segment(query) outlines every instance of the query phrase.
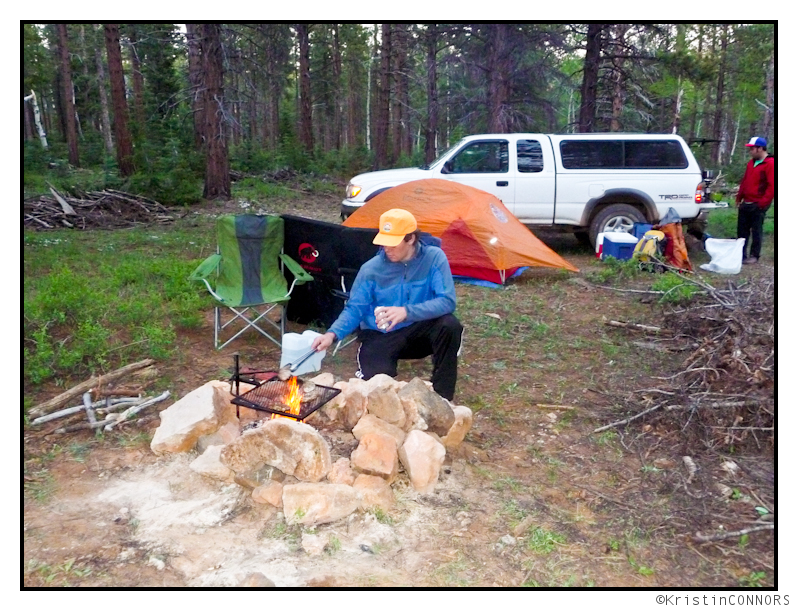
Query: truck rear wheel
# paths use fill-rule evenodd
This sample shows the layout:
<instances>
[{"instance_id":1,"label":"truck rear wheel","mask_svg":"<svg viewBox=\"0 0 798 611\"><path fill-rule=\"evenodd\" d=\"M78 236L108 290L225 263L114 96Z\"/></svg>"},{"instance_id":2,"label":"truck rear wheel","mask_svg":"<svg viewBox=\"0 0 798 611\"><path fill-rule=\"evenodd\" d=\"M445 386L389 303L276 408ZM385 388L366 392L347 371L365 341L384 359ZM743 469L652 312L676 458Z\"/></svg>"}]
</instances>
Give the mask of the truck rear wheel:
<instances>
[{"instance_id":1,"label":"truck rear wheel","mask_svg":"<svg viewBox=\"0 0 798 611\"><path fill-rule=\"evenodd\" d=\"M647 220L641 211L633 206L628 204L616 203L607 206L601 209L593 218L590 225L590 238L591 244L595 246L598 234L604 232L620 231L631 233L635 223L643 223Z\"/></svg>"}]
</instances>

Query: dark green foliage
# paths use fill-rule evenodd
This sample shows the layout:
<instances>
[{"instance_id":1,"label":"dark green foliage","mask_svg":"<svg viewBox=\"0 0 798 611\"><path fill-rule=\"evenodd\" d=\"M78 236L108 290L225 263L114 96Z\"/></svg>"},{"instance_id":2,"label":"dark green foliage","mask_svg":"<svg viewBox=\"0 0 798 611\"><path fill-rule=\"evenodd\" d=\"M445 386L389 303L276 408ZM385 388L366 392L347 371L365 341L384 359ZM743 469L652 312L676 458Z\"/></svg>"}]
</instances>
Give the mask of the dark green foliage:
<instances>
[{"instance_id":1,"label":"dark green foliage","mask_svg":"<svg viewBox=\"0 0 798 611\"><path fill-rule=\"evenodd\" d=\"M104 234L102 241L97 241L95 236L65 232L31 233L25 235L24 326L25 383L39 383L56 377L85 375L146 357L163 359L174 355L176 335L180 330L199 327L208 302L196 285L189 282L188 277L197 264L199 232L148 229Z\"/></svg>"},{"instance_id":2,"label":"dark green foliage","mask_svg":"<svg viewBox=\"0 0 798 611\"><path fill-rule=\"evenodd\" d=\"M309 27L313 151L304 151L298 140L296 31L289 23L222 24L224 59L224 105L218 119L227 125L231 168L250 175L284 168L345 179L373 167L378 97L381 90L379 24L314 24ZM691 146L702 167L723 171L729 185L738 182L747 159L744 141L764 126L762 103L768 100L768 71L774 51L775 24L602 24L595 129L669 134L675 125L685 139L712 139L719 129L724 145L695 143ZM488 131L573 132L579 113L587 24L507 24L436 24L435 56L437 97L437 154L464 135ZM120 25L137 175L122 185L171 205L198 201L205 168L203 146L196 141L186 41L181 29L173 24L136 23ZM389 122L387 129L387 168L422 164L428 118L428 24L393 24ZM43 190L45 175L64 181L73 178L66 164L54 26L23 24L23 96L35 89L51 149L37 150L28 107L27 140L24 150L25 194ZM105 185L121 186L101 135L100 85L107 89L108 69L99 83L96 52L106 61L102 28L94 24L67 24L82 166L101 173ZM134 49L143 79L143 124L138 124L131 58ZM718 100L719 77L724 81L723 98Z\"/></svg>"}]
</instances>

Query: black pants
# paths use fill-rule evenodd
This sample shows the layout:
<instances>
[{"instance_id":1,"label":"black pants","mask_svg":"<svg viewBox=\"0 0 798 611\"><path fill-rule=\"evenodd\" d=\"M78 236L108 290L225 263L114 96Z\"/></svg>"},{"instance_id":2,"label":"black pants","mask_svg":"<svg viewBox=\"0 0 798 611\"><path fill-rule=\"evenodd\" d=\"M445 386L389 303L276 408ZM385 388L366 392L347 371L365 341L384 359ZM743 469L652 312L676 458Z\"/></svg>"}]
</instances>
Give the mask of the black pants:
<instances>
[{"instance_id":1,"label":"black pants","mask_svg":"<svg viewBox=\"0 0 798 611\"><path fill-rule=\"evenodd\" d=\"M755 204L749 203L741 203L738 209L737 237L746 239L743 251L743 259L749 255L745 254L750 251L750 257L760 258L762 239L764 218L768 208L761 208Z\"/></svg>"},{"instance_id":2,"label":"black pants","mask_svg":"<svg viewBox=\"0 0 798 611\"><path fill-rule=\"evenodd\" d=\"M432 355L433 369L431 380L435 391L444 398L453 400L457 377L457 354L460 349L463 327L454 315L446 315L439 318L417 322L398 330L386 333L370 330L361 330L357 336L361 343L358 354L358 363L363 379L369 379L380 372L394 377L397 373L397 364L399 359L417 359Z\"/></svg>"}]
</instances>

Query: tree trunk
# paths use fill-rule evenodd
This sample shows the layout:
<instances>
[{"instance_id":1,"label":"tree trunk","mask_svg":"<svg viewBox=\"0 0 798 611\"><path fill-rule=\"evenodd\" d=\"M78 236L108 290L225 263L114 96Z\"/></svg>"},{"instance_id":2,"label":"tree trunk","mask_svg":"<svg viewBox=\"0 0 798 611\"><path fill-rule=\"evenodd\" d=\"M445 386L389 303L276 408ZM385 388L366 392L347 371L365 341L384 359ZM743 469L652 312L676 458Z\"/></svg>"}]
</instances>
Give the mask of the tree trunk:
<instances>
[{"instance_id":1,"label":"tree trunk","mask_svg":"<svg viewBox=\"0 0 798 611\"><path fill-rule=\"evenodd\" d=\"M224 107L224 71L220 24L201 24L202 37L201 50L203 85L203 105L205 122L203 132L206 138L206 169L203 195L204 199L230 199L231 192L226 125L226 115Z\"/></svg>"},{"instance_id":2,"label":"tree trunk","mask_svg":"<svg viewBox=\"0 0 798 611\"><path fill-rule=\"evenodd\" d=\"M137 133L142 134L144 130L145 124L144 95L144 85L143 76L141 72L141 64L137 48L137 32L135 27L131 27L129 39L129 45L130 59L132 67L132 75L134 98L134 103L135 117L138 129Z\"/></svg>"},{"instance_id":3,"label":"tree trunk","mask_svg":"<svg viewBox=\"0 0 798 611\"><path fill-rule=\"evenodd\" d=\"M599 68L602 45L601 38L605 24L591 23L588 27L586 46L586 53L584 63L579 120L579 133L589 133L593 131L595 122L596 104Z\"/></svg>"},{"instance_id":4,"label":"tree trunk","mask_svg":"<svg viewBox=\"0 0 798 611\"><path fill-rule=\"evenodd\" d=\"M101 131L107 155L111 157L114 155L113 141L112 137L110 115L108 99L106 89L106 82L105 71L100 46L95 46L95 59L100 105L100 121Z\"/></svg>"},{"instance_id":5,"label":"tree trunk","mask_svg":"<svg viewBox=\"0 0 798 611\"><path fill-rule=\"evenodd\" d=\"M114 119L113 124L116 143L116 155L120 174L124 177L132 175L135 170L133 162L133 148L132 141L128 127L128 109L125 94L125 88L118 25L114 24L105 24L104 28L106 51L107 51L112 103L114 111Z\"/></svg>"},{"instance_id":6,"label":"tree trunk","mask_svg":"<svg viewBox=\"0 0 798 611\"><path fill-rule=\"evenodd\" d=\"M67 30L66 24L60 22L57 27L59 42L59 49L61 60L62 88L64 103L64 110L69 163L75 167L79 167L79 162L78 145L75 112L68 43Z\"/></svg>"},{"instance_id":7,"label":"tree trunk","mask_svg":"<svg viewBox=\"0 0 798 611\"><path fill-rule=\"evenodd\" d=\"M33 113L32 106L28 102L29 95L23 98L23 111L24 133L24 139L28 141L32 141L36 139L34 134L33 117Z\"/></svg>"},{"instance_id":8,"label":"tree trunk","mask_svg":"<svg viewBox=\"0 0 798 611\"><path fill-rule=\"evenodd\" d=\"M309 154L313 153L314 147L312 123L312 107L309 50L309 26L305 24L296 24L299 44L299 81L300 109L299 124L300 142L305 152Z\"/></svg>"},{"instance_id":9,"label":"tree trunk","mask_svg":"<svg viewBox=\"0 0 798 611\"><path fill-rule=\"evenodd\" d=\"M425 161L428 165L436 158L436 152L438 125L438 104L437 81L437 43L438 34L436 24L428 26L426 41L427 54L426 58L427 76L427 117L425 129Z\"/></svg>"},{"instance_id":10,"label":"tree trunk","mask_svg":"<svg viewBox=\"0 0 798 611\"><path fill-rule=\"evenodd\" d=\"M722 149L719 142L722 138L722 129L723 105L726 64L726 55L728 43L728 25L724 25L721 34L721 52L716 91L715 102L715 110L713 124L712 138L716 140L713 144L713 160L719 164Z\"/></svg>"},{"instance_id":11,"label":"tree trunk","mask_svg":"<svg viewBox=\"0 0 798 611\"><path fill-rule=\"evenodd\" d=\"M371 127L373 122L372 111L373 88L374 74L373 66L377 52L377 37L378 25L374 23L373 42L369 56L367 82L366 115L366 146L369 151L374 150L374 145Z\"/></svg>"},{"instance_id":12,"label":"tree trunk","mask_svg":"<svg viewBox=\"0 0 798 611\"><path fill-rule=\"evenodd\" d=\"M32 115L32 120L38 133L39 138L41 145L44 149L48 149L48 144L44 127L42 126L41 115L35 92L31 91L30 95L23 99L23 102L30 100L30 111ZM28 109L28 105L25 103L26 109Z\"/></svg>"},{"instance_id":13,"label":"tree trunk","mask_svg":"<svg viewBox=\"0 0 798 611\"><path fill-rule=\"evenodd\" d=\"M200 150L204 144L204 137L203 133L204 121L202 103L203 96L202 89L201 58L201 47L199 25L192 23L186 23L187 52L190 92L195 147Z\"/></svg>"},{"instance_id":14,"label":"tree trunk","mask_svg":"<svg viewBox=\"0 0 798 611\"><path fill-rule=\"evenodd\" d=\"M510 70L510 56L507 48L511 26L506 23L488 25L488 51L486 60L487 64L488 90L488 132L493 133L506 133L510 132L511 117L508 111Z\"/></svg>"},{"instance_id":15,"label":"tree trunk","mask_svg":"<svg viewBox=\"0 0 798 611\"><path fill-rule=\"evenodd\" d=\"M775 74L774 61L774 54L771 54L766 74L765 93L765 106L761 132L763 136L770 142L772 139L770 135L773 123L774 93L774 78Z\"/></svg>"},{"instance_id":16,"label":"tree trunk","mask_svg":"<svg viewBox=\"0 0 798 611\"><path fill-rule=\"evenodd\" d=\"M395 92L393 109L393 163L401 156L410 154L408 117L409 113L409 81L407 71L408 43L408 26L404 24L396 24L394 36L394 76Z\"/></svg>"},{"instance_id":17,"label":"tree trunk","mask_svg":"<svg viewBox=\"0 0 798 611\"><path fill-rule=\"evenodd\" d=\"M696 136L697 123L699 111L699 89L696 85L694 89L693 104L694 104L693 111L691 118L689 134L689 141L692 141ZM704 26L703 24L699 26L698 40L697 57L698 62L701 62L702 58L704 33Z\"/></svg>"},{"instance_id":18,"label":"tree trunk","mask_svg":"<svg viewBox=\"0 0 798 611\"><path fill-rule=\"evenodd\" d=\"M382 24L382 31L379 89L377 99L377 107L375 125L375 166L380 169L387 167L389 158L389 145L388 140L390 97L391 47L391 24Z\"/></svg>"},{"instance_id":19,"label":"tree trunk","mask_svg":"<svg viewBox=\"0 0 798 611\"><path fill-rule=\"evenodd\" d=\"M625 93L624 82L624 59L621 57L616 57L612 60L613 66L613 72L612 76L613 84L612 113L610 128L610 132L617 132L622 130L621 117L623 109ZM622 55L625 35L629 28L627 24L616 24L613 28L615 36L615 43L617 47L616 56Z\"/></svg>"},{"instance_id":20,"label":"tree trunk","mask_svg":"<svg viewBox=\"0 0 798 611\"><path fill-rule=\"evenodd\" d=\"M342 86L341 80L342 74L342 66L339 36L338 24L332 24L332 59L333 81L333 101L332 142L331 142L333 150L340 150L343 121Z\"/></svg>"}]
</instances>

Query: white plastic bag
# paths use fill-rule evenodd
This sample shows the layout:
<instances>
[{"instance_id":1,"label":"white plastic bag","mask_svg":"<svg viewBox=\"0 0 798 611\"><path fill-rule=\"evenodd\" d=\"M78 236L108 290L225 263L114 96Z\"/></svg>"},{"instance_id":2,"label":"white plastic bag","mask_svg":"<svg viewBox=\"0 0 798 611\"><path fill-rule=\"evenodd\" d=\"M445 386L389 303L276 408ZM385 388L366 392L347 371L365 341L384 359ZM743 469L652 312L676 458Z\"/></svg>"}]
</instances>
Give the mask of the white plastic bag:
<instances>
[{"instance_id":1,"label":"white plastic bag","mask_svg":"<svg viewBox=\"0 0 798 611\"><path fill-rule=\"evenodd\" d=\"M282 340L282 351L280 365L281 368L288 364L296 363L306 354L310 351L313 340L321 334L310 330L306 330L302 334L292 333L284 333ZM316 353L298 367L292 374L299 375L306 373L320 371L322 360L326 354L326 350Z\"/></svg>"},{"instance_id":2,"label":"white plastic bag","mask_svg":"<svg viewBox=\"0 0 798 611\"><path fill-rule=\"evenodd\" d=\"M720 239L708 238L705 242L705 250L710 255L711 259L710 263L700 265L700 268L708 271L723 274L736 274L740 273L742 266L742 257L745 240L744 238L732 239Z\"/></svg>"}]
</instances>

